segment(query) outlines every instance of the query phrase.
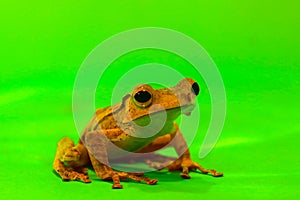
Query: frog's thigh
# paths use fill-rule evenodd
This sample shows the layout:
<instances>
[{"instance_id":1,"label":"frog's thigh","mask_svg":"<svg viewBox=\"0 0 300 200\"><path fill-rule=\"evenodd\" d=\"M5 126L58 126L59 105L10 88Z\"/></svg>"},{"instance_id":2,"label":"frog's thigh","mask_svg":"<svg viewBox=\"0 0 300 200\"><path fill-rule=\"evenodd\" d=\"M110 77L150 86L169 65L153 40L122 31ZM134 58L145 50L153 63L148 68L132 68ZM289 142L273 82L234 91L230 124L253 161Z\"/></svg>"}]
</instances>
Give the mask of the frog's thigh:
<instances>
[{"instance_id":1,"label":"frog's thigh","mask_svg":"<svg viewBox=\"0 0 300 200\"><path fill-rule=\"evenodd\" d=\"M166 134L168 135L161 136L157 138L152 142L148 145L137 151L137 153L147 153L156 151L165 147L167 147L167 146L173 138L174 138L175 134Z\"/></svg>"},{"instance_id":2,"label":"frog's thigh","mask_svg":"<svg viewBox=\"0 0 300 200\"><path fill-rule=\"evenodd\" d=\"M87 159L85 159L84 154L84 148L83 150L78 146L75 147L73 142L70 138L64 137L66 138L61 139L58 145L56 154L53 165L54 170L61 176L63 180L77 180L79 179L86 183L92 182L88 178L87 174L87 169L83 168L87 163ZM67 162L71 166L65 166L63 162Z\"/></svg>"},{"instance_id":3,"label":"frog's thigh","mask_svg":"<svg viewBox=\"0 0 300 200\"><path fill-rule=\"evenodd\" d=\"M66 150L71 148L74 147L74 143L70 138L66 137L64 137L59 141L57 149L56 154L53 165L53 169L58 173L64 169L65 169L65 167L63 161L61 161L63 157L65 154Z\"/></svg>"},{"instance_id":4,"label":"frog's thigh","mask_svg":"<svg viewBox=\"0 0 300 200\"><path fill-rule=\"evenodd\" d=\"M86 147L91 158L94 158L103 164L109 166L109 164L107 150L108 145L111 144L111 140L114 139L119 136L123 133L121 129L110 129L106 130L97 130L85 133L85 135L82 139L84 144Z\"/></svg>"},{"instance_id":5,"label":"frog's thigh","mask_svg":"<svg viewBox=\"0 0 300 200\"><path fill-rule=\"evenodd\" d=\"M100 131L93 131L86 134L83 142L87 149L91 162L91 163L96 173L101 179L105 179L109 177L112 170L109 166L106 148L107 140L106 136Z\"/></svg>"}]
</instances>

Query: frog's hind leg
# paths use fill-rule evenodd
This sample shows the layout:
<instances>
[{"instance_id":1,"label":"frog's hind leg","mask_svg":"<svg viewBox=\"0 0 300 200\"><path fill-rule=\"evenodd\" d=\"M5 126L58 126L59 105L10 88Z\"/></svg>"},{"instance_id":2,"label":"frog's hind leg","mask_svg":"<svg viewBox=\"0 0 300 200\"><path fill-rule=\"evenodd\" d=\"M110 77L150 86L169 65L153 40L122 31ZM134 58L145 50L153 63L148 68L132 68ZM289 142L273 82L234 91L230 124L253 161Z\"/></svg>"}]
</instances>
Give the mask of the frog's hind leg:
<instances>
[{"instance_id":1,"label":"frog's hind leg","mask_svg":"<svg viewBox=\"0 0 300 200\"><path fill-rule=\"evenodd\" d=\"M61 176L62 180L66 181L73 180L80 180L86 183L90 183L91 182L87 174L87 169L85 166L87 165L87 161L85 149L81 145L83 144L78 144L76 147L73 142L70 138L66 137L59 141L53 165L53 169Z\"/></svg>"},{"instance_id":2,"label":"frog's hind leg","mask_svg":"<svg viewBox=\"0 0 300 200\"><path fill-rule=\"evenodd\" d=\"M146 177L141 177L142 174L122 172L116 171L111 168L108 159L107 147L108 143L107 139L104 133L106 133L106 135L109 135L109 130L105 130L107 131L95 131L87 133L85 137L83 137L84 142L88 150L89 158L90 156L91 163L98 177L102 179L102 180L106 180L113 181L113 185L112 188L115 189L119 189L123 188L123 187L120 182L125 179L131 179L138 182L144 182L150 185L156 184L158 180L148 178Z\"/></svg>"},{"instance_id":3,"label":"frog's hind leg","mask_svg":"<svg viewBox=\"0 0 300 200\"><path fill-rule=\"evenodd\" d=\"M164 148L167 147L167 146L173 138L174 136L171 134L166 134L168 135L161 136L156 139L151 143L145 147L137 151L136 153L141 154L140 156L145 163L149 165L148 166L157 170L159 170L163 169L177 159L176 157L167 156L159 154L156 151Z\"/></svg>"}]
</instances>

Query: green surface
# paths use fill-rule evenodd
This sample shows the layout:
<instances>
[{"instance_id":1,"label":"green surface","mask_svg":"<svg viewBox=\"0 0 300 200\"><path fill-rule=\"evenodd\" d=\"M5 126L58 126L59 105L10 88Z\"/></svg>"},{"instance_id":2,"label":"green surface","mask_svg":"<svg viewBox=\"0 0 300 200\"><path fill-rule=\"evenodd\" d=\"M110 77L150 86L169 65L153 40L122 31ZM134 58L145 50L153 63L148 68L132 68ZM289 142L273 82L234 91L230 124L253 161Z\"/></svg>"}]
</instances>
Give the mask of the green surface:
<instances>
[{"instance_id":1,"label":"green surface","mask_svg":"<svg viewBox=\"0 0 300 200\"><path fill-rule=\"evenodd\" d=\"M198 1L131 1L95 1L87 3L82 1L43 1L29 2L13 1L0 3L1 28L0 119L1 134L0 139L0 195L2 199L112 199L116 198L127 199L177 199L181 198L190 199L295 199L300 196L299 187L299 136L300 132L299 115L300 84L299 39L300 32L299 21L299 2L290 0L280 2L267 0L263 1ZM217 145L209 155L200 161L205 167L213 167L223 172L226 176L217 179L193 172L191 180L183 180L176 174L169 174L165 172L151 172L147 176L159 179L159 184L152 186L124 181L124 190L111 190L111 183L99 181L93 172L91 172L92 185L78 182L62 182L52 171L51 167L57 141L63 136L68 135L77 141L78 136L75 129L72 114L72 89L77 70L84 59L93 48L109 36L125 30L147 26L156 26L174 29L190 36L204 46L216 63L224 80L227 94L227 116L223 132ZM184 65L184 61L180 61L172 56L157 52L147 52L137 56L133 54L114 63L115 67L141 64L141 62L156 61L172 66ZM204 89L199 98L200 107L205 114L197 136L191 147L193 157L198 161L199 148L207 127L210 108L207 89L202 85ZM112 86L107 83L106 88L98 97L97 106L108 106Z\"/></svg>"}]
</instances>

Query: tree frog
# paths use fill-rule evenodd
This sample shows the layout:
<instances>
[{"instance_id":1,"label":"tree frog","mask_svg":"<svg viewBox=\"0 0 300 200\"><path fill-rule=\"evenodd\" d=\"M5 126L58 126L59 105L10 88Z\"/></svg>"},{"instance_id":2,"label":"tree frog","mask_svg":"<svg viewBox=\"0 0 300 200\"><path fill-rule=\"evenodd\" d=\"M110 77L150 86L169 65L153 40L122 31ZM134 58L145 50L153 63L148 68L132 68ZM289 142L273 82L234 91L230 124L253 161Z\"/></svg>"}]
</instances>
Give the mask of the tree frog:
<instances>
[{"instance_id":1,"label":"tree frog","mask_svg":"<svg viewBox=\"0 0 300 200\"><path fill-rule=\"evenodd\" d=\"M181 171L180 177L190 179L189 171L199 170L205 174L209 173L216 178L224 175L212 169L205 169L197 163L192 160L185 140L175 121L181 114L190 115L195 105L195 99L198 95L200 91L198 83L190 78L185 78L175 86L170 88L165 88L156 90L147 84L138 85L134 89L132 93L124 96L121 103L104 108L97 109L94 115L83 132L77 145L68 137L64 137L59 141L56 154L53 165L54 170L60 175L63 180L80 180L85 183L91 183L87 173L87 166L91 165L100 179L112 181L113 183L112 188L117 189L123 188L120 181L128 178L140 182L142 181L150 185L156 184L158 180L144 177L142 173L133 173L114 170L110 165L109 155L111 155L109 145L113 144L125 151L132 152L136 154L144 155L166 147L173 147L179 156L177 160L171 162L167 166L162 164L168 159L158 159L160 162L155 162L147 157L143 160L150 166L159 169L166 168L170 171ZM160 120L162 110L166 113L164 124L159 131L152 133L153 129L149 128L150 137L139 137L146 133L143 127L156 120Z\"/></svg>"}]
</instances>

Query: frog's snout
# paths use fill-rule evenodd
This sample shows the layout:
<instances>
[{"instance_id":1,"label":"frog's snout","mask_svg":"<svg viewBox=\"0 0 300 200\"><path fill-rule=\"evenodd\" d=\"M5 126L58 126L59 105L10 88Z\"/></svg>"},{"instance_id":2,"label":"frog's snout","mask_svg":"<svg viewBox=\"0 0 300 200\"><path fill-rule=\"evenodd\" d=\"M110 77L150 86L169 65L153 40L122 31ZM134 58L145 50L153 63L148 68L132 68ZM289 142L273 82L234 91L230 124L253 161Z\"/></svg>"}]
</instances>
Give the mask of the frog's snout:
<instances>
[{"instance_id":1,"label":"frog's snout","mask_svg":"<svg viewBox=\"0 0 300 200\"><path fill-rule=\"evenodd\" d=\"M200 87L198 83L192 79L191 78L187 78L185 79L184 79L175 86L174 91L176 95L180 105L181 108L182 106L182 113L188 116L190 115L193 110L195 106L195 99L197 95L198 96L200 91Z\"/></svg>"},{"instance_id":2,"label":"frog's snout","mask_svg":"<svg viewBox=\"0 0 300 200\"><path fill-rule=\"evenodd\" d=\"M185 93L187 95L192 93L192 95L198 96L198 95L200 91L200 87L198 83L194 80L190 78L186 78L181 81L175 86L175 90L179 91L177 92Z\"/></svg>"},{"instance_id":3,"label":"frog's snout","mask_svg":"<svg viewBox=\"0 0 300 200\"><path fill-rule=\"evenodd\" d=\"M186 104L194 104L194 98L199 94L200 90L200 88L197 82L193 82L193 83L188 85L185 89L185 93L184 91L182 95L183 96L182 98L186 99L184 100Z\"/></svg>"}]
</instances>

